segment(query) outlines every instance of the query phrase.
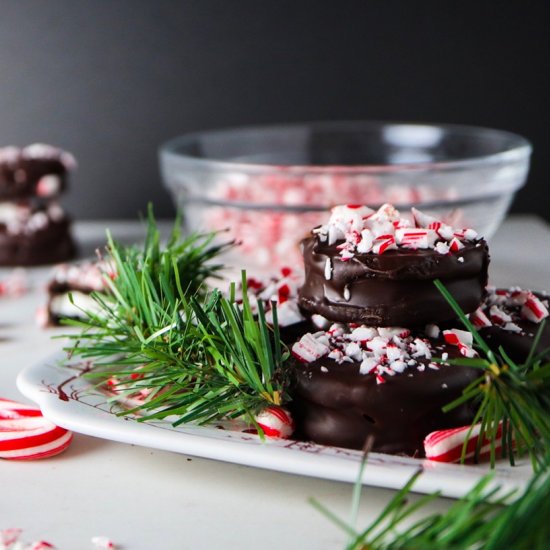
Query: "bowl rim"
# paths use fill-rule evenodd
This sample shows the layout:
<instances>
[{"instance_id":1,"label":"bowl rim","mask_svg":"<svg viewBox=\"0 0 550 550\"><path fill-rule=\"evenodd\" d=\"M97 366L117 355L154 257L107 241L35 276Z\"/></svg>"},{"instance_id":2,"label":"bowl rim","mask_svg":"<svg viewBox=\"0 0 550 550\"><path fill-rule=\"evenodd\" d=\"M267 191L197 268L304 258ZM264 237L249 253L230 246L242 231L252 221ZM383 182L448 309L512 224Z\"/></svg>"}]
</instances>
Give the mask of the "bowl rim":
<instances>
[{"instance_id":1,"label":"bowl rim","mask_svg":"<svg viewBox=\"0 0 550 550\"><path fill-rule=\"evenodd\" d=\"M254 173L266 171L292 173L389 173L418 171L451 170L472 166L487 165L527 158L531 155L533 147L530 141L517 133L489 127L458 124L400 121L350 120L329 120L281 124L245 125L185 133L162 143L159 148L160 159L177 159L204 168L223 171L228 170ZM517 145L499 152L456 160L428 162L424 161L395 164L331 165L302 164L290 165L271 163L252 163L195 156L183 153L178 149L206 136L222 137L237 133L243 133L257 131L281 131L285 129L332 128L345 127L349 128L405 126L411 128L429 128L458 133L472 133L493 134L508 138Z\"/></svg>"}]
</instances>

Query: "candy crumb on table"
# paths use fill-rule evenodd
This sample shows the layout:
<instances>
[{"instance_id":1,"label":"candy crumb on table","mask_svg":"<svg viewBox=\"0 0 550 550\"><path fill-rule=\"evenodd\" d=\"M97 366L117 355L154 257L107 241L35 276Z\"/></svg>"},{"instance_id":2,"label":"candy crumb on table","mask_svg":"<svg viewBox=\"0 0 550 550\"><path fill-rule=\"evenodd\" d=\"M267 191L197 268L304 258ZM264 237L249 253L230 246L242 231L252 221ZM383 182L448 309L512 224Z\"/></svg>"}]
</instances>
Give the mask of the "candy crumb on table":
<instances>
[{"instance_id":1,"label":"candy crumb on table","mask_svg":"<svg viewBox=\"0 0 550 550\"><path fill-rule=\"evenodd\" d=\"M40 540L28 543L22 539L23 530L19 528L8 528L4 529L0 529L0 550L42 550L57 549L55 545L45 540ZM116 550L116 546L110 538L103 536L95 536L91 538L91 550Z\"/></svg>"}]
</instances>

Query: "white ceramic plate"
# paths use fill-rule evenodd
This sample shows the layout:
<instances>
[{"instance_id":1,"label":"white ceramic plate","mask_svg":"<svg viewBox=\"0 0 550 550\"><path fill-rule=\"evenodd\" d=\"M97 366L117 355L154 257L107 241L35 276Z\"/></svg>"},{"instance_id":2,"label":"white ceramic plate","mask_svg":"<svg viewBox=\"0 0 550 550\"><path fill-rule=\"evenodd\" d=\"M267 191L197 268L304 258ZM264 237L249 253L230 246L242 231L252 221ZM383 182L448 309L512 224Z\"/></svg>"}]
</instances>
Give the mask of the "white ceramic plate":
<instances>
[{"instance_id":1,"label":"white ceramic plate","mask_svg":"<svg viewBox=\"0 0 550 550\"><path fill-rule=\"evenodd\" d=\"M59 361L64 357L60 354L21 372L17 381L20 391L38 404L46 417L61 426L76 432L121 442L140 445L180 453L295 474L347 482L355 482L362 452L288 440L261 440L258 436L219 428L188 425L173 427L168 421L139 422L133 417L116 416L117 405L109 400L105 394L93 388L87 379L82 376L83 365L61 366ZM424 493L440 490L444 496L461 497L488 471L488 465L452 465L371 452L363 479L364 484L389 488L401 488L414 472L423 467L424 473L417 481L413 490ZM513 468L503 462L497 466L494 482L507 490L524 487L531 475L530 465L525 460Z\"/></svg>"}]
</instances>

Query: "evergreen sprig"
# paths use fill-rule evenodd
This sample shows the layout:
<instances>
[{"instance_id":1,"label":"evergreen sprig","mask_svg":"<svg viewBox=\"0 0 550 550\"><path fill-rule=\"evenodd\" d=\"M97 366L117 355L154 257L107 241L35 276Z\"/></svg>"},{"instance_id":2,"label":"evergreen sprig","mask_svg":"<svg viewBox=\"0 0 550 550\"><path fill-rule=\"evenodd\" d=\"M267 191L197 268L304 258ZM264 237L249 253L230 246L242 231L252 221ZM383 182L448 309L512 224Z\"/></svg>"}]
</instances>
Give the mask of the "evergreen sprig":
<instances>
[{"instance_id":1,"label":"evergreen sprig","mask_svg":"<svg viewBox=\"0 0 550 550\"><path fill-rule=\"evenodd\" d=\"M539 469L520 496L510 493L505 493L498 487L493 486L494 473L490 473L482 477L477 484L445 512L427 515L419 519L414 519L415 515L422 512L427 504L440 496L438 492L422 496L415 501L409 502L416 481L423 471L417 471L409 480L402 489L397 492L374 521L366 528L360 531L355 526L355 517L351 522L341 519L314 498L311 503L329 519L349 535L347 550L475 550L498 550L506 548L537 550L547 550L550 539L550 472L546 469ZM362 476L366 460L366 456L360 467L360 472L355 485L352 509L358 508L362 483ZM549 464L547 455L544 462Z\"/></svg>"},{"instance_id":2,"label":"evergreen sprig","mask_svg":"<svg viewBox=\"0 0 550 550\"><path fill-rule=\"evenodd\" d=\"M228 245L212 245L213 235L192 235L183 239L176 227L164 249L160 244L160 235L150 211L147 236L143 250L118 244L108 235L108 255L117 276L107 280L109 292L92 294L99 311L86 311L86 319L66 322L81 329L79 333L66 335L74 342L69 349L70 354L93 360L97 368L87 375L102 384L107 379L116 379L114 389L119 397L129 396L141 391L146 391L146 398L131 411L142 413L141 419L156 419L177 415L176 424L193 421L203 424L217 419L243 417L252 422L255 414L269 404L277 404L286 399L287 380L281 367L289 354L280 342L277 326L276 307L273 308L274 329L267 325L262 304L258 303L258 316L253 314L246 286L246 277L243 272L242 304L237 303L234 288L228 298L218 290L208 290L205 279L217 275L222 264L211 263Z\"/></svg>"},{"instance_id":3,"label":"evergreen sprig","mask_svg":"<svg viewBox=\"0 0 550 550\"><path fill-rule=\"evenodd\" d=\"M442 409L446 412L453 409L468 401L476 402L477 410L462 450L463 462L467 449L467 444L475 424L480 423L480 430L475 451L475 460L479 457L483 443L488 441L490 446L490 464L494 467L497 454L497 439L502 439L501 456L507 458L513 466L517 456L527 453L535 469L545 466L543 458L550 447L550 362L543 360L544 354L535 354L544 326L544 321L540 326L528 357L524 363L519 364L511 359L503 348L499 347L497 351L490 349L482 337L441 281L437 280L434 283L466 328L472 335L477 348L481 355L479 358L462 358L445 361L453 365L469 366L480 370L480 376L466 388L461 396Z\"/></svg>"}]
</instances>

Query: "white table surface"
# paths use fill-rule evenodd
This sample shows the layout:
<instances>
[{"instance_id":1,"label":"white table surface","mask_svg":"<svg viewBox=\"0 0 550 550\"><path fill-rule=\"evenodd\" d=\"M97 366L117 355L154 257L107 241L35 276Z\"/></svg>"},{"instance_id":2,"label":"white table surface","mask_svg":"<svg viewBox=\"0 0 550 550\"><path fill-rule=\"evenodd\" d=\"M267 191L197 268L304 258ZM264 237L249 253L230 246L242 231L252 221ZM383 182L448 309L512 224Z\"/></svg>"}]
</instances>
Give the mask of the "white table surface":
<instances>
[{"instance_id":1,"label":"white table surface","mask_svg":"<svg viewBox=\"0 0 550 550\"><path fill-rule=\"evenodd\" d=\"M125 550L240 549L336 549L345 547L345 535L310 505L308 498L315 497L340 516L349 517L352 485L268 471L103 440L77 434L69 449L59 456L39 461L20 462L0 460L0 529L16 527L23 529L25 540L46 539L60 550L91 549L91 536L106 535ZM17 390L15 380L20 369L38 362L60 349L61 343L50 338L60 330L42 330L34 324L34 312L45 300L43 285L51 269L41 268L28 271L34 287L31 292L18 299L0 298L0 397L26 401ZM491 283L501 286L519 285L535 289L550 289L550 227L538 218L523 216L508 219L491 241ZM115 237L129 242L138 239L142 230L137 224L116 222L82 222L75 227L84 254L89 254L103 241L105 227L110 227ZM395 492L389 490L365 487L358 525L365 527ZM449 506L451 501L439 499L427 508L433 511ZM0 268L0 280L9 272Z\"/></svg>"}]
</instances>

